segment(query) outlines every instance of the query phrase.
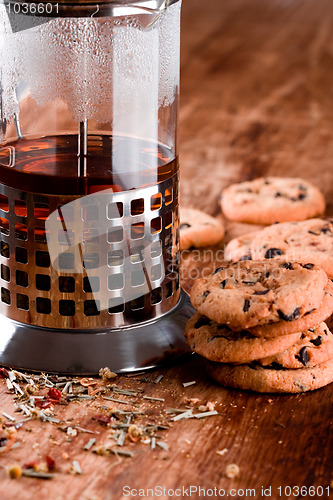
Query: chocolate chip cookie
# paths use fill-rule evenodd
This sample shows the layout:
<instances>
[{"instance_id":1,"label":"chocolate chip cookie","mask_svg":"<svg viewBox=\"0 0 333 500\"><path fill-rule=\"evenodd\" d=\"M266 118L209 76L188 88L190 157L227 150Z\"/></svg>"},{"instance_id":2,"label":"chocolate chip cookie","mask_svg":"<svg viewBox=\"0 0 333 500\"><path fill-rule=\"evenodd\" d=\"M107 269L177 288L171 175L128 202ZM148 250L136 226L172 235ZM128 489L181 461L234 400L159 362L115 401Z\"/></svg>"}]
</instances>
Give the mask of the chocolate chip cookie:
<instances>
[{"instance_id":1,"label":"chocolate chip cookie","mask_svg":"<svg viewBox=\"0 0 333 500\"><path fill-rule=\"evenodd\" d=\"M243 261L227 265L216 269L209 277L196 280L190 294L192 304L200 313L217 322L226 324L234 330L238 330L280 321L292 322L313 310L319 308L324 297L324 289L328 281L327 274L319 267L314 265L310 266L282 261L268 260L266 261Z\"/></svg>"},{"instance_id":2,"label":"chocolate chip cookie","mask_svg":"<svg viewBox=\"0 0 333 500\"><path fill-rule=\"evenodd\" d=\"M302 332L271 338L260 338L256 337L246 330L237 332L233 332L227 325L219 324L200 314L196 313L187 323L185 330L185 336L188 343L192 350L210 360L227 363L247 363L262 358L266 359L276 353L285 352L302 338Z\"/></svg>"},{"instance_id":3,"label":"chocolate chip cookie","mask_svg":"<svg viewBox=\"0 0 333 500\"><path fill-rule=\"evenodd\" d=\"M306 367L313 367L332 358L333 358L333 335L330 331L324 322L302 333L301 338L284 351L274 355L266 357L258 361L260 365L276 368L298 369Z\"/></svg>"},{"instance_id":4,"label":"chocolate chip cookie","mask_svg":"<svg viewBox=\"0 0 333 500\"><path fill-rule=\"evenodd\" d=\"M221 385L246 390L268 393L299 393L318 389L327 385L333 382L333 358L312 368L304 368L295 370L291 369L278 369L263 367L255 363L235 366L230 364L216 363L208 361L206 366L209 375Z\"/></svg>"},{"instance_id":5,"label":"chocolate chip cookie","mask_svg":"<svg viewBox=\"0 0 333 500\"><path fill-rule=\"evenodd\" d=\"M251 246L254 239L258 234L259 230L254 232L248 233L240 236L229 241L225 248L224 252L224 256L225 260L229 261L252 260L251 250Z\"/></svg>"},{"instance_id":6,"label":"chocolate chip cookie","mask_svg":"<svg viewBox=\"0 0 333 500\"><path fill-rule=\"evenodd\" d=\"M258 259L262 260L276 258L290 260L305 263L314 263L319 265L325 270L329 277L333 277L333 221L330 219L326 220L318 219L310 219L310 220L299 222L293 222L277 224L266 228L258 232L254 238L251 245L251 254L253 259Z\"/></svg>"},{"instance_id":7,"label":"chocolate chip cookie","mask_svg":"<svg viewBox=\"0 0 333 500\"><path fill-rule=\"evenodd\" d=\"M268 177L266 178L258 178L254 180L231 185L223 191L221 199L221 207L224 214L227 218L234 221L245 222L270 225L275 222L295 221L303 220L323 214L325 210L325 200L320 190L309 182L299 178L290 178Z\"/></svg>"},{"instance_id":8,"label":"chocolate chip cookie","mask_svg":"<svg viewBox=\"0 0 333 500\"><path fill-rule=\"evenodd\" d=\"M202 247L217 244L224 236L224 227L221 221L201 211L195 209L180 207L180 249L185 250L194 247Z\"/></svg>"}]
</instances>

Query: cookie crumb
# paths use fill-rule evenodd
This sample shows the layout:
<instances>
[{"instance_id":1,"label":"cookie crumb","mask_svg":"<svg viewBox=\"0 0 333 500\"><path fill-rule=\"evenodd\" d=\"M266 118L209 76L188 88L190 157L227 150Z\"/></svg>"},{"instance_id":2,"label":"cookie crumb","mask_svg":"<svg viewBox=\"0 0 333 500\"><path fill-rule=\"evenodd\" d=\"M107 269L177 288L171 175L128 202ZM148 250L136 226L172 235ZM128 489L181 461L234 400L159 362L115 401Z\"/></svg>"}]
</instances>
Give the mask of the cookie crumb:
<instances>
[{"instance_id":1,"label":"cookie crumb","mask_svg":"<svg viewBox=\"0 0 333 500\"><path fill-rule=\"evenodd\" d=\"M112 379L117 377L117 375L116 373L111 371L109 367L104 367L99 370L99 375L102 379L106 380L107 379Z\"/></svg>"},{"instance_id":2,"label":"cookie crumb","mask_svg":"<svg viewBox=\"0 0 333 500\"><path fill-rule=\"evenodd\" d=\"M236 464L229 464L226 468L225 472L225 476L228 478L232 479L238 476L240 472L239 466Z\"/></svg>"}]
</instances>

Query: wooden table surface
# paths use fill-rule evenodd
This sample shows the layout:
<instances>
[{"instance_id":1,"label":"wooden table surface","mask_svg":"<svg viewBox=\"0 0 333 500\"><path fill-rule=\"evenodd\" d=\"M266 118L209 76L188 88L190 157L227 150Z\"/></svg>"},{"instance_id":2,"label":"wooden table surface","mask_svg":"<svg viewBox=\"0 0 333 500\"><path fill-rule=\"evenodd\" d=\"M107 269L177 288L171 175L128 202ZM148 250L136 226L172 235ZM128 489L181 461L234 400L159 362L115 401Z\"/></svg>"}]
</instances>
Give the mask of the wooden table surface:
<instances>
[{"instance_id":1,"label":"wooden table surface","mask_svg":"<svg viewBox=\"0 0 333 500\"><path fill-rule=\"evenodd\" d=\"M314 181L322 188L327 200L329 214L333 214L333 36L333 5L331 0L186 0L183 5L182 50L182 72L180 124L181 182L182 203L202 209L221 218L218 201L221 190L231 182L253 178L262 174L297 175ZM0 456L0 500L41 500L104 500L136 497L134 491L126 497L125 485L132 489L166 487L165 493L158 498L173 498L170 489L185 488L181 496L186 499L186 488L202 486L210 493L215 487L236 498L301 498L296 489L291 494L285 486L328 486L333 480L332 458L333 386L303 395L262 395L221 388L211 382L205 374L197 357L191 356L174 365L137 377L118 377L115 381L119 386L141 390L142 395L162 397L166 402L145 402L152 416L165 418L165 407L184 407L190 398L199 398L199 404L214 402L218 415L174 422L163 436L169 451L137 443L126 446L135 454L130 458L98 455L82 450L91 435L102 444L108 430L93 420L96 402L72 403L57 409L57 417L100 434L79 433L70 439L53 424L30 421L18 430L19 447ZM221 252L216 252L233 236L249 230L249 225L229 224L225 241L212 252L201 252L200 263L194 254L187 255L182 264L183 287L189 289L198 269L202 273L212 269ZM10 480L5 469L10 464L42 459L47 453L56 459L56 477L50 481L28 478ZM14 415L13 397L8 392L4 381L0 381L1 410ZM232 463L239 465L240 473L234 480L224 476L226 466ZM74 459L80 463L83 475L66 474L67 467ZM261 487L271 488L271 494L263 497ZM195 385L184 388L183 382L196 380ZM154 382L159 373L164 377L158 384ZM193 489L191 498L200 498ZM302 498L320 498L309 494ZM326 488L322 498L329 496ZM216 453L226 448L225 454Z\"/></svg>"}]
</instances>

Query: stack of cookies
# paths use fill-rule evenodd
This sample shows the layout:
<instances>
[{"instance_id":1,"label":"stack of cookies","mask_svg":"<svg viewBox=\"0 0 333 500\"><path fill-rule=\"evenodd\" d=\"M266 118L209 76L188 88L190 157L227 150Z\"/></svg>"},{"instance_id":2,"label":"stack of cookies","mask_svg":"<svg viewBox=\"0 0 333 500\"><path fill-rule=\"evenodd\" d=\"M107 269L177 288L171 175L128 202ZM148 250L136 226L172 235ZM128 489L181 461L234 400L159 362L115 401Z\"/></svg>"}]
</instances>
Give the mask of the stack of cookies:
<instances>
[{"instance_id":1,"label":"stack of cookies","mask_svg":"<svg viewBox=\"0 0 333 500\"><path fill-rule=\"evenodd\" d=\"M192 304L198 311L187 323L185 335L191 349L207 359L207 369L212 378L226 386L262 392L278 392L297 393L317 389L333 382L333 335L323 321L333 313L333 285L324 270L320 267L311 263L298 263L277 259L269 259L264 261L244 260L239 262L227 264L215 270L213 274L194 283L191 293Z\"/></svg>"}]
</instances>

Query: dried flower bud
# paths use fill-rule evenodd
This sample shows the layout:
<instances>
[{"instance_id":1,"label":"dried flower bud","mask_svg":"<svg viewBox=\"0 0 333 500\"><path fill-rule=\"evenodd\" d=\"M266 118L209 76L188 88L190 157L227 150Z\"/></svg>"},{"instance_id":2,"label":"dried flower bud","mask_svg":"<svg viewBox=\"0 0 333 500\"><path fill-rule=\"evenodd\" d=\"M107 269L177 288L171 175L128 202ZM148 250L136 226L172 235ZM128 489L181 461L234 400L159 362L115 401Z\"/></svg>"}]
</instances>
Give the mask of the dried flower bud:
<instances>
[{"instance_id":1,"label":"dried flower bud","mask_svg":"<svg viewBox=\"0 0 333 500\"><path fill-rule=\"evenodd\" d=\"M240 472L240 470L237 464L229 464L226 468L225 472L225 476L231 479L232 479L238 476Z\"/></svg>"},{"instance_id":2,"label":"dried flower bud","mask_svg":"<svg viewBox=\"0 0 333 500\"><path fill-rule=\"evenodd\" d=\"M6 431L7 437L9 439L16 439L17 433L17 431L15 427L13 426L9 426Z\"/></svg>"},{"instance_id":3,"label":"dried flower bud","mask_svg":"<svg viewBox=\"0 0 333 500\"><path fill-rule=\"evenodd\" d=\"M96 454L100 455L104 455L103 456L107 454L107 450L105 446L103 445L99 445L101 446L96 447L96 449L94 450Z\"/></svg>"},{"instance_id":4,"label":"dried flower bud","mask_svg":"<svg viewBox=\"0 0 333 500\"><path fill-rule=\"evenodd\" d=\"M26 388L25 389L28 394L32 394L36 392L36 387L32 384L27 384Z\"/></svg>"},{"instance_id":5,"label":"dried flower bud","mask_svg":"<svg viewBox=\"0 0 333 500\"><path fill-rule=\"evenodd\" d=\"M16 479L21 477L22 475L22 470L20 466L21 465L15 464L8 467L8 473L11 479Z\"/></svg>"},{"instance_id":6,"label":"dried flower bud","mask_svg":"<svg viewBox=\"0 0 333 500\"><path fill-rule=\"evenodd\" d=\"M99 370L99 376L105 380L106 379L112 379L117 377L117 375L116 373L111 371L109 367L104 367Z\"/></svg>"},{"instance_id":7,"label":"dried flower bud","mask_svg":"<svg viewBox=\"0 0 333 500\"><path fill-rule=\"evenodd\" d=\"M133 442L137 442L140 438L142 434L142 429L136 425L134 424L132 424L128 429L128 433L129 437Z\"/></svg>"},{"instance_id":8,"label":"dried flower bud","mask_svg":"<svg viewBox=\"0 0 333 500\"><path fill-rule=\"evenodd\" d=\"M32 408L30 411L30 416L34 419L39 419L40 417L40 411L36 408Z\"/></svg>"}]
</instances>

